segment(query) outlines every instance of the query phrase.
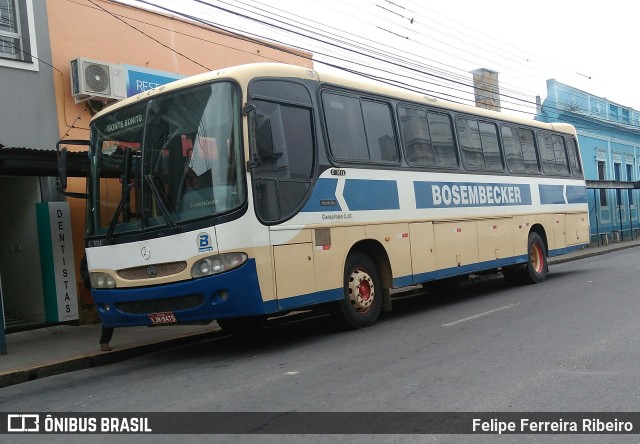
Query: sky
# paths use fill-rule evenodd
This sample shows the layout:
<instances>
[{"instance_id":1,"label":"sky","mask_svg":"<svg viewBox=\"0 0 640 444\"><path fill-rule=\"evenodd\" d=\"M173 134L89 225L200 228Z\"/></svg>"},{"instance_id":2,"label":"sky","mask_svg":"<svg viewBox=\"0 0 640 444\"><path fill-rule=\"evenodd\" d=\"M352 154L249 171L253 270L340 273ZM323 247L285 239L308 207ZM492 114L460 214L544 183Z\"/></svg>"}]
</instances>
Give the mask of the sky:
<instances>
[{"instance_id":1,"label":"sky","mask_svg":"<svg viewBox=\"0 0 640 444\"><path fill-rule=\"evenodd\" d=\"M345 68L417 88L428 94L468 104L471 97L471 70L483 67L499 72L503 111L533 113L536 96L546 97L546 80L550 78L625 106L640 109L640 89L636 85L640 64L635 48L640 40L635 29L640 6L631 1L613 0L598 3L572 0L539 0L526 2L509 0L287 0L145 0L146 4L133 0L126 2L148 8L150 3L198 17L237 32L241 32L311 51L318 67L328 64Z\"/></svg>"}]
</instances>

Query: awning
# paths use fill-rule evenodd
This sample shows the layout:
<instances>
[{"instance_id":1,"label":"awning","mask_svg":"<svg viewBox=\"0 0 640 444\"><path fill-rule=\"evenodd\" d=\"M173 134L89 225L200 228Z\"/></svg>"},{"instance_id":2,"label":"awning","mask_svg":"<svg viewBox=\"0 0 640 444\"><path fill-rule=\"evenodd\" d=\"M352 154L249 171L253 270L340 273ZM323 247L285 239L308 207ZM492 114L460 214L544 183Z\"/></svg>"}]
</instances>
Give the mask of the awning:
<instances>
[{"instance_id":1,"label":"awning","mask_svg":"<svg viewBox=\"0 0 640 444\"><path fill-rule=\"evenodd\" d=\"M37 149L21 147L5 147L0 144L0 176L41 176L58 177L58 172L57 155L56 150ZM88 152L84 151L78 152L68 152L67 159L67 173L68 177L86 177L89 166Z\"/></svg>"}]
</instances>

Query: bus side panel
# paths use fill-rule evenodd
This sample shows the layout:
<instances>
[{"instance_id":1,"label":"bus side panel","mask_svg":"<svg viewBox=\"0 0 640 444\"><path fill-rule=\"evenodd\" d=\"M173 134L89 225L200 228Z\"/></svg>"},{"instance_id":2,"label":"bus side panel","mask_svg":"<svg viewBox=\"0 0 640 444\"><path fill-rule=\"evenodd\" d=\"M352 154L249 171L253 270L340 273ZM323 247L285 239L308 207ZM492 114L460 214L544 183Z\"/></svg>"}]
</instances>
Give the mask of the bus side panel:
<instances>
[{"instance_id":1,"label":"bus side panel","mask_svg":"<svg viewBox=\"0 0 640 444\"><path fill-rule=\"evenodd\" d=\"M519 257L526 261L528 256L527 247L528 249L528 239L529 233L536 220L535 216L529 215L522 216L514 216L513 221L513 251L517 262L520 262Z\"/></svg>"},{"instance_id":2,"label":"bus side panel","mask_svg":"<svg viewBox=\"0 0 640 444\"><path fill-rule=\"evenodd\" d=\"M513 240L512 242L514 232L513 227L513 218L502 218L498 219L493 219L481 220L477 222L478 233L479 262L491 261L499 259L509 258L514 255Z\"/></svg>"},{"instance_id":3,"label":"bus side panel","mask_svg":"<svg viewBox=\"0 0 640 444\"><path fill-rule=\"evenodd\" d=\"M275 272L273 268L273 264L271 250L271 246L263 246L261 247L257 247L237 249L232 251L245 251L249 257L254 259L256 264L256 270L261 294L263 302L275 301Z\"/></svg>"},{"instance_id":4,"label":"bus side panel","mask_svg":"<svg viewBox=\"0 0 640 444\"><path fill-rule=\"evenodd\" d=\"M536 223L542 225L545 231L548 245L548 250L553 250L558 248L562 248L565 246L563 245L556 246L556 242L555 231L556 220L553 214L544 213L536 215L535 220ZM527 240L525 240L525 252L527 247ZM564 232L564 225L562 228ZM528 227L530 231L531 227ZM527 237L529 232L527 231Z\"/></svg>"},{"instance_id":5,"label":"bus side panel","mask_svg":"<svg viewBox=\"0 0 640 444\"><path fill-rule=\"evenodd\" d=\"M344 283L344 268L347 255L352 245L365 238L365 231L363 226L349 226L345 227L318 228L314 232L314 259L316 283L316 288L318 292L338 289L342 290Z\"/></svg>"},{"instance_id":6,"label":"bus side panel","mask_svg":"<svg viewBox=\"0 0 640 444\"><path fill-rule=\"evenodd\" d=\"M567 245L571 245L584 244L589 242L589 225L588 223L589 219L587 214L583 213L570 213L565 216L566 239Z\"/></svg>"},{"instance_id":7,"label":"bus side panel","mask_svg":"<svg viewBox=\"0 0 640 444\"><path fill-rule=\"evenodd\" d=\"M409 227L407 223L399 223L395 224L372 225L364 227L367 239L375 239L385 248L391 267L394 287L405 286L413 283L411 264L411 253L409 233Z\"/></svg>"},{"instance_id":8,"label":"bus side panel","mask_svg":"<svg viewBox=\"0 0 640 444\"><path fill-rule=\"evenodd\" d=\"M554 244L553 249L561 249L566 247L567 243L566 243L565 220L565 214L554 214L553 216Z\"/></svg>"},{"instance_id":9,"label":"bus side panel","mask_svg":"<svg viewBox=\"0 0 640 444\"><path fill-rule=\"evenodd\" d=\"M279 309L283 308L282 300L290 297L315 293L315 266L313 260L313 248L311 243L302 243L296 244L274 246L274 260L276 276L276 289Z\"/></svg>"},{"instance_id":10,"label":"bus side panel","mask_svg":"<svg viewBox=\"0 0 640 444\"><path fill-rule=\"evenodd\" d=\"M433 222L426 222L422 223L415 223L409 224L411 251L411 257L413 274L417 275L434 271L436 270L436 265L435 246Z\"/></svg>"},{"instance_id":11,"label":"bus side panel","mask_svg":"<svg viewBox=\"0 0 640 444\"><path fill-rule=\"evenodd\" d=\"M476 221L455 221L453 222L435 223L434 227L436 255L436 265L438 270L448 269L478 263L478 250L477 227Z\"/></svg>"}]
</instances>

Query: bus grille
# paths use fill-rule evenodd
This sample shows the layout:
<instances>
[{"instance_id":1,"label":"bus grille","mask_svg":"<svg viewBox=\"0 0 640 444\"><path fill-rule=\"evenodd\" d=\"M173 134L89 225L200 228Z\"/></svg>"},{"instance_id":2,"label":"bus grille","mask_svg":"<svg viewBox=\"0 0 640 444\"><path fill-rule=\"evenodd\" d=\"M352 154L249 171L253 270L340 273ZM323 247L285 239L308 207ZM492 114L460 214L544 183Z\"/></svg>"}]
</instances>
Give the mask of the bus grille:
<instances>
[{"instance_id":1,"label":"bus grille","mask_svg":"<svg viewBox=\"0 0 640 444\"><path fill-rule=\"evenodd\" d=\"M188 296L160 299L142 301L124 302L119 302L114 304L119 311L129 314L145 314L169 311L177 311L195 308L204 303L205 299L203 294L188 295Z\"/></svg>"},{"instance_id":2,"label":"bus grille","mask_svg":"<svg viewBox=\"0 0 640 444\"><path fill-rule=\"evenodd\" d=\"M164 263L130 268L119 270L116 273L120 278L130 280L135 280L156 278L168 276L180 273L187 268L187 264L184 260L179 262Z\"/></svg>"}]
</instances>

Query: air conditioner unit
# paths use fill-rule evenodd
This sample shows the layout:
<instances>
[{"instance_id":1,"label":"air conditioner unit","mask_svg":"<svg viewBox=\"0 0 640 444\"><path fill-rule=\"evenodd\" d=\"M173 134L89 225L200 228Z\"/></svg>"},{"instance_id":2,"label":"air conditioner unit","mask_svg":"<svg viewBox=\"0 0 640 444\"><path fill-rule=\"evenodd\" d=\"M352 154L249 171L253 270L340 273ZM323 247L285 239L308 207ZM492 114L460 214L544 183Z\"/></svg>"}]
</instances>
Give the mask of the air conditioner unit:
<instances>
[{"instance_id":1,"label":"air conditioner unit","mask_svg":"<svg viewBox=\"0 0 640 444\"><path fill-rule=\"evenodd\" d=\"M96 99L105 102L109 102L121 100L127 97L126 92L126 79L127 69L122 65L82 58L78 58L71 61L71 82L72 94L76 103L92 99Z\"/></svg>"}]
</instances>

